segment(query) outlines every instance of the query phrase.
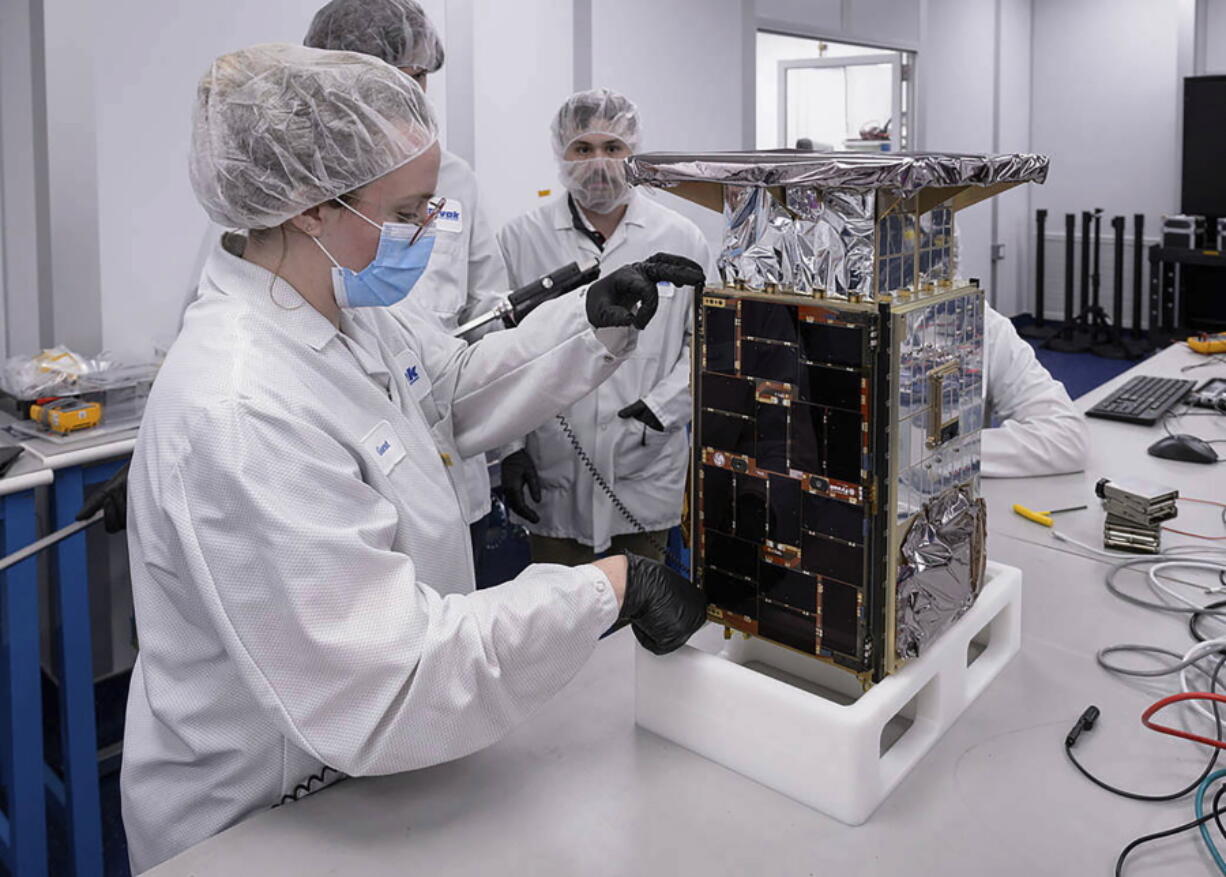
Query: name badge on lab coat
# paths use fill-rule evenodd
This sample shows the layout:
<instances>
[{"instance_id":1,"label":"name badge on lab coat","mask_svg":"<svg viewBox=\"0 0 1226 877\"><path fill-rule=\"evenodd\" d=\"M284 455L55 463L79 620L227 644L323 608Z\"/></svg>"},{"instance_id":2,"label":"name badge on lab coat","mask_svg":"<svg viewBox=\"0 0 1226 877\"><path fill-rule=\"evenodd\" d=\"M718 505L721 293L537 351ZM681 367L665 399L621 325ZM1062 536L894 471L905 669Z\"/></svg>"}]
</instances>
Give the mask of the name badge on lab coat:
<instances>
[{"instance_id":1,"label":"name badge on lab coat","mask_svg":"<svg viewBox=\"0 0 1226 877\"><path fill-rule=\"evenodd\" d=\"M461 233L463 225L462 206L459 200L447 197L442 210L434 221L433 226L436 232Z\"/></svg>"},{"instance_id":2,"label":"name badge on lab coat","mask_svg":"<svg viewBox=\"0 0 1226 877\"><path fill-rule=\"evenodd\" d=\"M381 421L363 437L362 442L365 449L377 462L382 472L386 475L404 458L406 452L387 421Z\"/></svg>"}]
</instances>

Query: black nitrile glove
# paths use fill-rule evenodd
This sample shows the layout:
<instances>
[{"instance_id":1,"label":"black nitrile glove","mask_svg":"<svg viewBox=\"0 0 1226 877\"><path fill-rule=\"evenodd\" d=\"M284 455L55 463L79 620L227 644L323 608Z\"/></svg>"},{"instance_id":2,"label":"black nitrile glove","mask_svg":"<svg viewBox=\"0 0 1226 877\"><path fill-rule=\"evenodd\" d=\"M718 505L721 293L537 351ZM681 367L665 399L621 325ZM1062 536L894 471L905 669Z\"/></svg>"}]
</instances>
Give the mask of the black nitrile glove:
<instances>
[{"instance_id":1,"label":"black nitrile glove","mask_svg":"<svg viewBox=\"0 0 1226 877\"><path fill-rule=\"evenodd\" d=\"M620 410L617 415L621 418L634 418L655 431L663 432L665 427L644 401L640 399Z\"/></svg>"},{"instance_id":2,"label":"black nitrile glove","mask_svg":"<svg viewBox=\"0 0 1226 877\"><path fill-rule=\"evenodd\" d=\"M641 645L656 655L668 654L681 646L705 623L707 602L704 593L683 576L669 569L665 564L627 553L628 568L624 599L618 619L609 632L613 632L629 623Z\"/></svg>"},{"instance_id":3,"label":"black nitrile glove","mask_svg":"<svg viewBox=\"0 0 1226 877\"><path fill-rule=\"evenodd\" d=\"M123 531L126 527L127 491L127 481L130 462L125 464L111 478L89 496L76 516L76 521L82 521L92 517L100 510L104 511L104 527L109 534Z\"/></svg>"},{"instance_id":4,"label":"black nitrile glove","mask_svg":"<svg viewBox=\"0 0 1226 877\"><path fill-rule=\"evenodd\" d=\"M646 260L624 266L594 282L588 289L586 297L587 315L592 326L598 328L633 325L642 331L657 311L658 297L657 283L669 282L679 287L705 284L705 275L701 266L687 258L658 252Z\"/></svg>"},{"instance_id":5,"label":"black nitrile glove","mask_svg":"<svg viewBox=\"0 0 1226 877\"><path fill-rule=\"evenodd\" d=\"M539 523L540 518L536 511L528 504L523 492L526 487L530 493L533 501L539 503L542 497L539 477L534 463L527 451L521 449L509 455L501 462L501 481L508 506L519 516L532 523Z\"/></svg>"}]
</instances>

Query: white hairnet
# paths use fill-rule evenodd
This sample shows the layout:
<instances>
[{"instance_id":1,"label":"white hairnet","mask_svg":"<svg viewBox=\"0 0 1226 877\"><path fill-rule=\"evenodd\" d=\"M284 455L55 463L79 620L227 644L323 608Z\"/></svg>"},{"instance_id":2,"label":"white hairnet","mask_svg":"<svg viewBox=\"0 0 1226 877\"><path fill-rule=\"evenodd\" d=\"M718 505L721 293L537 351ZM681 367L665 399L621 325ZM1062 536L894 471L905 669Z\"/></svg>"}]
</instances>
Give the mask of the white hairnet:
<instances>
[{"instance_id":1,"label":"white hairnet","mask_svg":"<svg viewBox=\"0 0 1226 877\"><path fill-rule=\"evenodd\" d=\"M303 43L317 49L351 51L375 56L395 67L419 68L428 73L438 72L444 61L444 49L437 33L420 4L412 0L333 0L316 12Z\"/></svg>"},{"instance_id":2,"label":"white hairnet","mask_svg":"<svg viewBox=\"0 0 1226 877\"><path fill-rule=\"evenodd\" d=\"M425 95L412 79L371 56L348 52L330 52L284 44L263 44L218 57L198 85L188 172L197 197L212 220L226 227L252 229L271 228L309 208L366 185L423 154L437 139L437 126Z\"/></svg>"},{"instance_id":3,"label":"white hairnet","mask_svg":"<svg viewBox=\"0 0 1226 877\"><path fill-rule=\"evenodd\" d=\"M612 135L622 140L633 152L637 151L639 143L639 119L637 107L628 99L622 95L605 88L575 93L560 108L551 126L553 148L556 158L561 159L566 149L574 140L587 134L596 132Z\"/></svg>"}]
</instances>

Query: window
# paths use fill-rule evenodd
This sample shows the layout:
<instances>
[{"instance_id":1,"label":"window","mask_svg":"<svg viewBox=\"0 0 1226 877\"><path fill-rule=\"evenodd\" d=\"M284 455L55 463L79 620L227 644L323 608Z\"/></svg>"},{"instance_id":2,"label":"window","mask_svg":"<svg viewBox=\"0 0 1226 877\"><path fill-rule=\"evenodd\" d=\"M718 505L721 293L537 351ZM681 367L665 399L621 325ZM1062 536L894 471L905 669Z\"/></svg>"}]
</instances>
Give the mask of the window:
<instances>
[{"instance_id":1,"label":"window","mask_svg":"<svg viewBox=\"0 0 1226 877\"><path fill-rule=\"evenodd\" d=\"M912 136L911 87L914 53L759 31L756 62L757 124L756 144L758 149L795 148L804 139L820 150L898 151L908 148Z\"/></svg>"}]
</instances>

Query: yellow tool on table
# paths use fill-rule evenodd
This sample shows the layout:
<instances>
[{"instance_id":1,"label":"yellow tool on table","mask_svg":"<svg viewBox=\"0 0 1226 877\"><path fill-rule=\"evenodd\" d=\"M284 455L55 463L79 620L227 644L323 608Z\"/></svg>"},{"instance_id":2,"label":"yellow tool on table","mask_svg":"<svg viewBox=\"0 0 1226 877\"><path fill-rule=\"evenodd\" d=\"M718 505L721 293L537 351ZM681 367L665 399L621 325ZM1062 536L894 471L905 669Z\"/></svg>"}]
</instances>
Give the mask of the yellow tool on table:
<instances>
[{"instance_id":1,"label":"yellow tool on table","mask_svg":"<svg viewBox=\"0 0 1226 877\"><path fill-rule=\"evenodd\" d=\"M1014 504L1011 509L1017 514L1031 521L1047 527L1053 527L1053 520L1051 516L1056 514L1087 509L1088 505L1083 505L1047 511L1036 511L1019 504Z\"/></svg>"},{"instance_id":2,"label":"yellow tool on table","mask_svg":"<svg viewBox=\"0 0 1226 877\"><path fill-rule=\"evenodd\" d=\"M83 429L95 427L102 421L102 407L100 403L71 398L41 399L31 405L29 411L29 418L51 431L64 435Z\"/></svg>"},{"instance_id":3,"label":"yellow tool on table","mask_svg":"<svg viewBox=\"0 0 1226 877\"><path fill-rule=\"evenodd\" d=\"M1190 349L1204 355L1210 355L1226 353L1226 333L1218 333L1214 334L1200 333L1199 335L1187 338L1187 343Z\"/></svg>"}]
</instances>

